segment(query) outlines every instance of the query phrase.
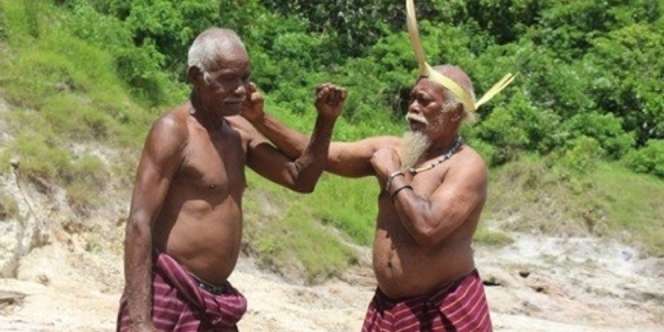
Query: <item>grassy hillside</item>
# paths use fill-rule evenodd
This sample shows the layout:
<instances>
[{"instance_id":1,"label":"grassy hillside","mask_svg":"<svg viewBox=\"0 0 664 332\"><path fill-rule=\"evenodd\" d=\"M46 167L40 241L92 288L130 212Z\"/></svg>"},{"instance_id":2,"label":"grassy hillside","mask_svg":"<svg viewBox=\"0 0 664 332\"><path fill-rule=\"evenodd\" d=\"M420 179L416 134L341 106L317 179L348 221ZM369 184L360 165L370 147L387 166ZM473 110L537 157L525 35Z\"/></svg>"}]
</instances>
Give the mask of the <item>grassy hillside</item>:
<instances>
[{"instance_id":1,"label":"grassy hillside","mask_svg":"<svg viewBox=\"0 0 664 332\"><path fill-rule=\"evenodd\" d=\"M531 156L491 170L490 195L484 214L484 225L497 226L503 230L524 231L566 235L590 235L618 239L641 248L647 253L658 256L664 256L664 206L660 203L664 193L664 181L656 177L633 173L620 164L612 163L600 163L590 172L583 174L571 172L560 165L547 165L548 160Z\"/></svg>"}]
</instances>

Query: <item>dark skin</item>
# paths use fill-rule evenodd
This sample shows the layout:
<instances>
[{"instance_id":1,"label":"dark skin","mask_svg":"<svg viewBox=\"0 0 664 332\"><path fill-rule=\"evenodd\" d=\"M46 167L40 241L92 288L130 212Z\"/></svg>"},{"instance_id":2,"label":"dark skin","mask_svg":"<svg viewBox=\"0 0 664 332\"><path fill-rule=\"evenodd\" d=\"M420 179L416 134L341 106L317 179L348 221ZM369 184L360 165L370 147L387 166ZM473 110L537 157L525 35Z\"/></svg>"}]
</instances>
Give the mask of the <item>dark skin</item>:
<instances>
[{"instance_id":1,"label":"dark skin","mask_svg":"<svg viewBox=\"0 0 664 332\"><path fill-rule=\"evenodd\" d=\"M155 122L147 138L138 169L126 232L125 247L125 295L133 331L155 331L151 317L151 293L152 251L156 250L170 255L196 276L213 284L223 284L233 270L239 254L242 230L242 196L246 186L244 172L245 165L267 178L292 190L305 193L312 192L325 166L333 126L341 111L346 95L345 91L330 84L319 87L316 92L317 119L313 135L300 155L289 157L269 144L245 119L238 115L243 108L262 107L263 99L249 79L249 59L243 47L236 45L218 56L215 66L207 76L197 67L190 68L188 76L193 88L190 102L181 105Z\"/></svg>"},{"instance_id":2,"label":"dark skin","mask_svg":"<svg viewBox=\"0 0 664 332\"><path fill-rule=\"evenodd\" d=\"M486 197L487 181L487 172L485 164L479 155L465 144L452 158L431 170L413 175L408 174L394 178L389 191L384 190L388 176L402 167L398 152L402 139L395 137L375 137L351 143L331 143L326 171L347 177L376 176L382 189L379 198L379 209L373 251L373 264L379 287L388 296L394 298L410 297L427 294L471 272L475 268L471 243ZM440 112L446 101L443 87L423 78L413 87L408 113L411 130L423 132L433 143L418 161L416 166L428 165L450 149L457 135L463 116L463 107L459 104L446 112ZM258 108L244 115L261 132L285 152L295 155L303 149L306 136L287 128ZM446 71L445 74L455 79L460 73ZM413 189L399 189L409 184Z\"/></svg>"}]
</instances>

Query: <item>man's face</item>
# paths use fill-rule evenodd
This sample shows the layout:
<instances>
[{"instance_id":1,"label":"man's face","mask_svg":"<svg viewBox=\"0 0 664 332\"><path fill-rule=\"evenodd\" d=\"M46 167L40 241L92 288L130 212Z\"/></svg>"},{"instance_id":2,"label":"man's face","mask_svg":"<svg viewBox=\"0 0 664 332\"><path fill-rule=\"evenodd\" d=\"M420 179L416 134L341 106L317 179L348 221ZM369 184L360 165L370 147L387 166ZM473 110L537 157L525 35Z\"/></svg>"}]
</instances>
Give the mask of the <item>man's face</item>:
<instances>
[{"instance_id":1,"label":"man's face","mask_svg":"<svg viewBox=\"0 0 664 332\"><path fill-rule=\"evenodd\" d=\"M196 83L199 95L206 109L225 116L236 115L240 113L241 105L247 97L250 80L250 65L247 53L241 50L227 52L219 57L212 68L206 73L201 73L200 79Z\"/></svg>"},{"instance_id":2,"label":"man's face","mask_svg":"<svg viewBox=\"0 0 664 332\"><path fill-rule=\"evenodd\" d=\"M411 92L408 110L407 117L411 131L420 132L429 137L429 139L434 140L443 133L448 123L450 122L454 112L443 112L443 106L446 102L443 88L425 78L421 78L417 83Z\"/></svg>"}]
</instances>

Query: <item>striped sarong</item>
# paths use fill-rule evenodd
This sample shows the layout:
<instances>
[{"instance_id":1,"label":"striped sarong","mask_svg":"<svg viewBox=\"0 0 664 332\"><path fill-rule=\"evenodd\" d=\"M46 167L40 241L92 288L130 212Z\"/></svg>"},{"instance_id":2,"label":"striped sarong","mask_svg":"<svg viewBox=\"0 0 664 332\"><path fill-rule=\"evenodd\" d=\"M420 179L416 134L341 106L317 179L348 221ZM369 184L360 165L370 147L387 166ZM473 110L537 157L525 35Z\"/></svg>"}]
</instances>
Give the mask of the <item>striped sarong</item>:
<instances>
[{"instance_id":1,"label":"striped sarong","mask_svg":"<svg viewBox=\"0 0 664 332\"><path fill-rule=\"evenodd\" d=\"M246 311L247 303L245 297L227 282L220 293L214 294L204 288L201 281L190 274L170 256L164 253L155 254L153 269L152 296L152 319L155 326L159 331L193 332L198 331L236 331L236 325ZM129 320L125 298L123 298L120 305L117 327L117 331L122 332L129 331Z\"/></svg>"},{"instance_id":2,"label":"striped sarong","mask_svg":"<svg viewBox=\"0 0 664 332\"><path fill-rule=\"evenodd\" d=\"M361 332L405 332L418 331L479 332L492 331L492 325L483 285L477 270L456 281L444 286L433 294L404 299L394 300L389 298L378 289L368 309Z\"/></svg>"}]
</instances>

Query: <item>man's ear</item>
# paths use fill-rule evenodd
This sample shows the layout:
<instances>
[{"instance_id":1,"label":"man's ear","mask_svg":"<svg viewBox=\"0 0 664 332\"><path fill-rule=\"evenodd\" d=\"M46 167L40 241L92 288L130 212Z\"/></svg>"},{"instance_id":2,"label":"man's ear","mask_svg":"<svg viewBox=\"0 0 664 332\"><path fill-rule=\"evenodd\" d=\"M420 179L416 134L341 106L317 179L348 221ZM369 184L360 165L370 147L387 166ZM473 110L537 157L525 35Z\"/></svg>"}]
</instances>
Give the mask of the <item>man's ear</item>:
<instances>
[{"instance_id":1,"label":"man's ear","mask_svg":"<svg viewBox=\"0 0 664 332\"><path fill-rule=\"evenodd\" d=\"M194 85L199 85L205 82L203 82L204 78L204 73L196 66L192 66L188 68L187 74L187 78L188 82Z\"/></svg>"},{"instance_id":2,"label":"man's ear","mask_svg":"<svg viewBox=\"0 0 664 332\"><path fill-rule=\"evenodd\" d=\"M457 103L457 104L453 111L453 116L452 114L451 120L454 122L460 122L463 118L464 105L461 103Z\"/></svg>"}]
</instances>

